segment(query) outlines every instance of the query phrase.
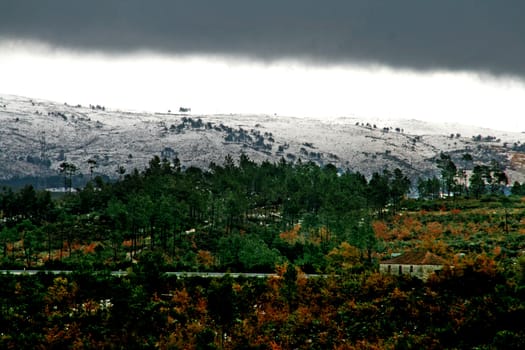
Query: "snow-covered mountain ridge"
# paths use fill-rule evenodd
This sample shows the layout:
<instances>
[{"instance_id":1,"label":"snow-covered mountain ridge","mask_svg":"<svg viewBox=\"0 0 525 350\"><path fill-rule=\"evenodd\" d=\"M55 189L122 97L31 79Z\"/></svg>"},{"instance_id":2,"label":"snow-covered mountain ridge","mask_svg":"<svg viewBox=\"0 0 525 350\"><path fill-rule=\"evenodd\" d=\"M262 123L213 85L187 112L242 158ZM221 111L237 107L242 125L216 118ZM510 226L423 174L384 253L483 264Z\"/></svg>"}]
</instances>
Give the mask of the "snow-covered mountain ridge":
<instances>
[{"instance_id":1,"label":"snow-covered mountain ridge","mask_svg":"<svg viewBox=\"0 0 525 350\"><path fill-rule=\"evenodd\" d=\"M90 160L97 161L93 173L116 177L119 167L125 168L128 172L136 168L142 170L155 155L168 159L179 158L183 166L207 167L211 162L221 163L229 153L236 160L242 151L255 161L267 160L276 162L283 158L289 161L313 161L321 165L331 163L343 170L358 171L368 176L377 171L399 168L413 179L438 174L436 159L442 151L450 155L459 168L469 170L476 164L487 164L494 159L504 166L510 181L524 181L525 175L525 148L522 144L525 134L500 131L456 124L431 123L414 120L368 120L351 117L342 117L322 119L296 118L271 115L199 115L168 113L152 113L109 110L101 106L80 106L9 95L0 95L0 179L29 176L49 176L58 174L59 165L65 161L76 165L83 174L90 174ZM466 161L461 158L467 153L473 156L473 161Z\"/></svg>"}]
</instances>

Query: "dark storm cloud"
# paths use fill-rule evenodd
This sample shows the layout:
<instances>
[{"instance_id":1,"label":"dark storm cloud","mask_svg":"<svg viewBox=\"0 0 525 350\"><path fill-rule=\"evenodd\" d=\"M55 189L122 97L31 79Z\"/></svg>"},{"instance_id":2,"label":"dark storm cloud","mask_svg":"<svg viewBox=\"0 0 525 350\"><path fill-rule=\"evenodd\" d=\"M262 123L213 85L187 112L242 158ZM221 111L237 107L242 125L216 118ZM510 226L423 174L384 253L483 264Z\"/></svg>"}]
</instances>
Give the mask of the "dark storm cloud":
<instances>
[{"instance_id":1,"label":"dark storm cloud","mask_svg":"<svg viewBox=\"0 0 525 350\"><path fill-rule=\"evenodd\" d=\"M86 1L64 0L1 0L0 5L0 37L40 40L57 46L86 51L94 50L112 53L124 53L143 49L176 54L212 54L241 56L263 60L290 58L302 59L322 63L368 62L415 69L443 69L474 70L525 77L525 0L333 0L252 0L94 0Z\"/></svg>"}]
</instances>

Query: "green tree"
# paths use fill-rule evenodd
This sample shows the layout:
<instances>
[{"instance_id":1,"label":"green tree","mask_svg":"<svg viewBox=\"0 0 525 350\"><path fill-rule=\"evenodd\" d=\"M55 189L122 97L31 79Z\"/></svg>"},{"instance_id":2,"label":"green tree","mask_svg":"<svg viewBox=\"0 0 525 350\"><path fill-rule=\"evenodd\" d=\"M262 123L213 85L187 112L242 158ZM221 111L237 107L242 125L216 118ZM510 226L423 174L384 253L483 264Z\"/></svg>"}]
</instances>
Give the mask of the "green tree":
<instances>
[{"instance_id":1,"label":"green tree","mask_svg":"<svg viewBox=\"0 0 525 350\"><path fill-rule=\"evenodd\" d=\"M390 172L387 170L385 170L382 175L376 172L373 173L368 185L368 199L374 209L378 212L379 216L383 215L385 207L389 203L390 193Z\"/></svg>"},{"instance_id":2,"label":"green tree","mask_svg":"<svg viewBox=\"0 0 525 350\"><path fill-rule=\"evenodd\" d=\"M443 183L443 192L447 193L448 197L453 192L456 185L457 168L454 162L452 161L451 156L444 153L441 153L437 163L438 168L441 170L441 175Z\"/></svg>"},{"instance_id":3,"label":"green tree","mask_svg":"<svg viewBox=\"0 0 525 350\"><path fill-rule=\"evenodd\" d=\"M525 192L525 187L521 185L518 181L515 181L511 189L511 193L514 195L523 195Z\"/></svg>"},{"instance_id":4,"label":"green tree","mask_svg":"<svg viewBox=\"0 0 525 350\"><path fill-rule=\"evenodd\" d=\"M438 178L434 176L432 178L424 180L420 178L418 180L417 187L420 198L433 200L439 198L441 186L440 182Z\"/></svg>"},{"instance_id":5,"label":"green tree","mask_svg":"<svg viewBox=\"0 0 525 350\"><path fill-rule=\"evenodd\" d=\"M476 198L478 198L482 195L486 193L486 185L485 181L486 175L486 169L484 166L476 165L473 170L470 180L469 193L471 194Z\"/></svg>"},{"instance_id":6,"label":"green tree","mask_svg":"<svg viewBox=\"0 0 525 350\"><path fill-rule=\"evenodd\" d=\"M377 246L377 239L374 232L369 219L363 216L355 225L350 226L350 231L348 235L348 243L355 247L359 249L362 259L366 257L367 262L370 263L372 262L372 253L376 250Z\"/></svg>"},{"instance_id":7,"label":"green tree","mask_svg":"<svg viewBox=\"0 0 525 350\"><path fill-rule=\"evenodd\" d=\"M59 170L64 176L64 188L70 192L71 192L73 185L73 180L72 182L73 177L76 173L78 171L78 167L72 163L66 162L62 162L59 166Z\"/></svg>"},{"instance_id":8,"label":"green tree","mask_svg":"<svg viewBox=\"0 0 525 350\"><path fill-rule=\"evenodd\" d=\"M126 206L126 210L129 219L128 223L131 236L131 242L130 259L133 261L139 245L142 246L144 242L144 236L149 225L152 208L152 202L149 196L144 194L131 194Z\"/></svg>"},{"instance_id":9,"label":"green tree","mask_svg":"<svg viewBox=\"0 0 525 350\"><path fill-rule=\"evenodd\" d=\"M236 297L232 289L232 286L234 282L231 276L227 275L219 280L215 279L211 282L208 291L208 309L212 318L219 327L219 333L221 344L221 348L224 348L224 339L233 325L237 316Z\"/></svg>"},{"instance_id":10,"label":"green tree","mask_svg":"<svg viewBox=\"0 0 525 350\"><path fill-rule=\"evenodd\" d=\"M118 260L118 254L124 238L124 233L128 225L128 213L125 204L118 200L113 197L108 203L106 210L106 214L109 220L109 236L113 251L113 260L115 264Z\"/></svg>"},{"instance_id":11,"label":"green tree","mask_svg":"<svg viewBox=\"0 0 525 350\"><path fill-rule=\"evenodd\" d=\"M175 221L172 211L174 204L172 198L164 194L162 194L160 198L154 201L153 205L154 207L153 214L155 226L158 231L159 235L160 244L163 250L166 251L168 242L168 236L173 228ZM154 237L152 234L152 248L155 243L154 241Z\"/></svg>"},{"instance_id":12,"label":"green tree","mask_svg":"<svg viewBox=\"0 0 525 350\"><path fill-rule=\"evenodd\" d=\"M22 188L18 193L16 197L17 197L19 209L20 209L20 213L22 217L30 219L37 211L37 195L32 185L27 185Z\"/></svg>"},{"instance_id":13,"label":"green tree","mask_svg":"<svg viewBox=\"0 0 525 350\"><path fill-rule=\"evenodd\" d=\"M0 230L0 235L3 247L3 256L4 258L8 257L10 261L11 263L15 263L15 251L14 246L16 241L18 241L19 237L16 227L11 227L3 226L1 232ZM8 248L11 248L11 255L9 258L8 255Z\"/></svg>"},{"instance_id":14,"label":"green tree","mask_svg":"<svg viewBox=\"0 0 525 350\"><path fill-rule=\"evenodd\" d=\"M236 232L219 238L218 246L220 263L224 268L236 270L246 271L269 272L274 270L275 266L284 260L277 249L270 249L264 241L255 235L241 235Z\"/></svg>"},{"instance_id":15,"label":"green tree","mask_svg":"<svg viewBox=\"0 0 525 350\"><path fill-rule=\"evenodd\" d=\"M297 281L298 273L296 267L292 264L286 264L286 270L283 275L283 283L282 287L281 292L287 303L289 310L289 312L293 312L297 307L298 303L298 292Z\"/></svg>"},{"instance_id":16,"label":"green tree","mask_svg":"<svg viewBox=\"0 0 525 350\"><path fill-rule=\"evenodd\" d=\"M90 180L93 180L93 176L94 170L97 166L97 161L95 159L90 158L87 162L89 167L90 173Z\"/></svg>"},{"instance_id":17,"label":"green tree","mask_svg":"<svg viewBox=\"0 0 525 350\"><path fill-rule=\"evenodd\" d=\"M28 220L25 220L16 226L20 238L22 242L22 247L24 252L25 264L27 268L31 268L33 259L33 253L36 249L39 242L41 242L41 235L39 234L40 230Z\"/></svg>"},{"instance_id":18,"label":"green tree","mask_svg":"<svg viewBox=\"0 0 525 350\"><path fill-rule=\"evenodd\" d=\"M406 177L398 167L394 171L390 186L391 192L391 196L393 204L394 210L397 211L399 210L400 202L409 192L411 183L407 176Z\"/></svg>"},{"instance_id":19,"label":"green tree","mask_svg":"<svg viewBox=\"0 0 525 350\"><path fill-rule=\"evenodd\" d=\"M490 166L491 177L492 181L490 183L490 188L492 193L503 193L503 187L508 184L508 179L503 166L498 162L492 159Z\"/></svg>"}]
</instances>

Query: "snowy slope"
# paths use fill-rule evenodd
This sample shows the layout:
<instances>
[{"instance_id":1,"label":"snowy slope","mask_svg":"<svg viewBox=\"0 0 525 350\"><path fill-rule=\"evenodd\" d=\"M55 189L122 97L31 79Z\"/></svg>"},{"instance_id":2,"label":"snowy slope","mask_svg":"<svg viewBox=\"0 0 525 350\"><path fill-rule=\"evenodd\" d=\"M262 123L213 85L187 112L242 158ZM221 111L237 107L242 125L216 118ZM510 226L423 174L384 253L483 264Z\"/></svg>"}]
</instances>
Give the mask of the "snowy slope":
<instances>
[{"instance_id":1,"label":"snowy slope","mask_svg":"<svg viewBox=\"0 0 525 350\"><path fill-rule=\"evenodd\" d=\"M322 120L265 115L185 115L170 113L154 113L112 110L107 110L101 106L80 106L9 95L0 95L0 178L57 175L59 164L65 161L75 164L83 174L89 174L89 158L98 162L94 173L117 177L116 170L121 166L130 171L135 168L142 170L155 154L170 159L178 157L184 166L206 167L212 162L221 163L226 155L231 154L236 160L242 151L255 161L277 161L283 157L288 161L313 161L319 164L331 163L344 170L358 171L368 176L377 171L399 167L414 178L436 174L436 159L442 151L451 154L458 165L467 169L478 163L486 163L495 158L505 166L512 182L525 180L525 169L522 164L522 154L514 151L525 139L525 134L504 132L461 125L430 123L414 120L364 120L351 117L334 118ZM469 152L475 159L468 164L461 161L461 156ZM482 141L474 141L473 136L482 135ZM488 135L492 137L490 142L485 140Z\"/></svg>"}]
</instances>

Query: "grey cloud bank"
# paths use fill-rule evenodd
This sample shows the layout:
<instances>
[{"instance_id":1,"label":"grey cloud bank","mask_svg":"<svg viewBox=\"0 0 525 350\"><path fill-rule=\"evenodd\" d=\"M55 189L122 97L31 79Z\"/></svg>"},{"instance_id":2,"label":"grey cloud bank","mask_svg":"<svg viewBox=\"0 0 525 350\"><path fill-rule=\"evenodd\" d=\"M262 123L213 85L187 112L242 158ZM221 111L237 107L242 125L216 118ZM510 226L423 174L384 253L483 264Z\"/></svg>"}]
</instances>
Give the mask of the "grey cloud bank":
<instances>
[{"instance_id":1,"label":"grey cloud bank","mask_svg":"<svg viewBox=\"0 0 525 350\"><path fill-rule=\"evenodd\" d=\"M9 40L14 39L42 41L51 45L81 51L98 51L121 54L143 50L148 50L177 55L209 54L235 56L264 61L295 59L322 64L365 63L420 70L446 69L479 71L497 75L513 75L525 80L525 1L453 0L426 1L422 0L343 0L325 1L303 0L272 0L258 1L236 0L150 0L101 0L83 1L61 0L6 0L0 2L0 39Z\"/></svg>"}]
</instances>

